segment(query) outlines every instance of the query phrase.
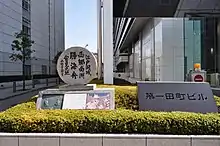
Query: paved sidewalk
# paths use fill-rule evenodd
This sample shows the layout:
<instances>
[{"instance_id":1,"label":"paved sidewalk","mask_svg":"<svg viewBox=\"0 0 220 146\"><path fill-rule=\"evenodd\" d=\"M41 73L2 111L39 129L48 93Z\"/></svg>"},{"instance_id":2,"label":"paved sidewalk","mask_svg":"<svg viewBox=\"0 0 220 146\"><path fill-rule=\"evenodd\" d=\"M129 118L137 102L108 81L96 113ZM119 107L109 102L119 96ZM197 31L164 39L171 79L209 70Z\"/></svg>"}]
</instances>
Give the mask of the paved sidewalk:
<instances>
[{"instance_id":1,"label":"paved sidewalk","mask_svg":"<svg viewBox=\"0 0 220 146\"><path fill-rule=\"evenodd\" d=\"M12 97L17 96L31 92L39 90L46 88L49 88L57 85L56 82L52 82L54 83L49 83L47 87L46 84L39 84L35 85L35 88L32 88L32 85L30 85L26 86L26 90L24 91L22 90L22 86L18 86L16 90L18 90L14 93L13 94L13 90L12 88L0 89L0 100L4 100Z\"/></svg>"}]
</instances>

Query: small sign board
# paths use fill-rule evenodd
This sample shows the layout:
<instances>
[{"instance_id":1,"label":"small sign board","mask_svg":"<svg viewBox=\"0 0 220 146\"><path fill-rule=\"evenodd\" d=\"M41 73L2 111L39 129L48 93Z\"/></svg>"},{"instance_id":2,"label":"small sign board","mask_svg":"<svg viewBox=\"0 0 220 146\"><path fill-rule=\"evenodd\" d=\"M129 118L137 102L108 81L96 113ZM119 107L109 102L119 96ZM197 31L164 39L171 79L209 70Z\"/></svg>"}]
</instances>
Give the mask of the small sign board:
<instances>
[{"instance_id":1,"label":"small sign board","mask_svg":"<svg viewBox=\"0 0 220 146\"><path fill-rule=\"evenodd\" d=\"M194 76L194 82L203 82L204 81L204 77L202 75L198 74Z\"/></svg>"},{"instance_id":2,"label":"small sign board","mask_svg":"<svg viewBox=\"0 0 220 146\"><path fill-rule=\"evenodd\" d=\"M60 91L55 89L51 89L45 90L40 92L37 102L37 109L79 109L98 110L108 110L115 109L114 93L114 89L112 88L96 88L95 90L85 91Z\"/></svg>"},{"instance_id":3,"label":"small sign board","mask_svg":"<svg viewBox=\"0 0 220 146\"><path fill-rule=\"evenodd\" d=\"M204 82L199 83L193 82L139 82L137 83L138 87L138 91L139 109L141 110L162 111L172 111L193 112L207 113L212 112L218 112L218 111L214 98L212 91L209 84Z\"/></svg>"},{"instance_id":4,"label":"small sign board","mask_svg":"<svg viewBox=\"0 0 220 146\"><path fill-rule=\"evenodd\" d=\"M190 79L194 82L205 82L206 78L205 75L206 77L206 72L204 71L195 71L192 73L191 74L192 79Z\"/></svg>"}]
</instances>

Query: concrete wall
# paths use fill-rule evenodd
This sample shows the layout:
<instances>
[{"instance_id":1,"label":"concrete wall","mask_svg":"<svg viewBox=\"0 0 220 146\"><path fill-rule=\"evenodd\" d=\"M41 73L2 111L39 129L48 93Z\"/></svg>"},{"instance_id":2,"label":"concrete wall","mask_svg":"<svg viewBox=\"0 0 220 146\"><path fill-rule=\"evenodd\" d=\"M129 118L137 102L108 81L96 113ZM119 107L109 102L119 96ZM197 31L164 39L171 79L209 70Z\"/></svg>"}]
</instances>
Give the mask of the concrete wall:
<instances>
[{"instance_id":1,"label":"concrete wall","mask_svg":"<svg viewBox=\"0 0 220 146\"><path fill-rule=\"evenodd\" d=\"M31 134L33 133L27 134L10 134L2 133L0 136L0 144L3 146L59 146L178 146L219 146L220 140L220 136L187 136L165 135L121 135L87 134Z\"/></svg>"}]
</instances>

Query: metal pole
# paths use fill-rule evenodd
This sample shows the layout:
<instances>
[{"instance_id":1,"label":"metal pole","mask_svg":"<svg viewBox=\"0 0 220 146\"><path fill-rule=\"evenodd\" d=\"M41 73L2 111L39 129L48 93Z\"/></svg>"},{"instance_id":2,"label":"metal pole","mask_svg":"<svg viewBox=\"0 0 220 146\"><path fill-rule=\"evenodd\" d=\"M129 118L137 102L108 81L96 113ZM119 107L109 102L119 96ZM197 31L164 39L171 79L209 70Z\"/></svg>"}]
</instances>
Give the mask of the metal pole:
<instances>
[{"instance_id":1,"label":"metal pole","mask_svg":"<svg viewBox=\"0 0 220 146\"><path fill-rule=\"evenodd\" d=\"M215 47L214 51L215 49L214 54L214 60L215 64L214 62L215 73L217 73L217 44L216 35L214 34L214 49ZM213 19L214 23L214 33L216 33L217 32L216 29L217 31L216 22L216 18L213 18L214 20Z\"/></svg>"},{"instance_id":2,"label":"metal pole","mask_svg":"<svg viewBox=\"0 0 220 146\"><path fill-rule=\"evenodd\" d=\"M13 85L13 93L17 92L16 91L16 82L14 80Z\"/></svg>"},{"instance_id":3,"label":"metal pole","mask_svg":"<svg viewBox=\"0 0 220 146\"><path fill-rule=\"evenodd\" d=\"M102 0L97 0L97 48L98 58L97 56L98 60L98 79L100 80L102 77Z\"/></svg>"},{"instance_id":4,"label":"metal pole","mask_svg":"<svg viewBox=\"0 0 220 146\"><path fill-rule=\"evenodd\" d=\"M51 55L50 57L51 51L51 35L50 37L51 33L51 20L50 22L51 16L50 18L51 12L51 2L52 1L48 0L48 17L49 21L48 19L49 26L48 24L49 34L49 39L48 37L49 41L49 76L51 72Z\"/></svg>"}]
</instances>

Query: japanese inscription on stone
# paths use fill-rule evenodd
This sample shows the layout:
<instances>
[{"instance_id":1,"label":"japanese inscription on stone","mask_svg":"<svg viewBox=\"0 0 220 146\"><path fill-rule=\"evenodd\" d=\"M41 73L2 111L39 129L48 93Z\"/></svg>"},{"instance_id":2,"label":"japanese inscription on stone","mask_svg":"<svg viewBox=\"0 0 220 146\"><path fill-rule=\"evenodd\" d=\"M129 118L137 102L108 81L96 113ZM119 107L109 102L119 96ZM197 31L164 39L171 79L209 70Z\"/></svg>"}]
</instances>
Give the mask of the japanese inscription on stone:
<instances>
[{"instance_id":1,"label":"japanese inscription on stone","mask_svg":"<svg viewBox=\"0 0 220 146\"><path fill-rule=\"evenodd\" d=\"M58 60L57 69L59 75L64 82L70 85L77 85L86 84L96 77L97 64L96 59L93 54L86 49L81 47L73 47L64 51L61 55Z\"/></svg>"},{"instance_id":2,"label":"japanese inscription on stone","mask_svg":"<svg viewBox=\"0 0 220 146\"><path fill-rule=\"evenodd\" d=\"M140 110L164 111L174 111L195 112L207 113L210 112L218 112L217 107L210 87L208 83L191 83L183 82L179 83L175 82L138 82L138 92L139 106Z\"/></svg>"}]
</instances>

